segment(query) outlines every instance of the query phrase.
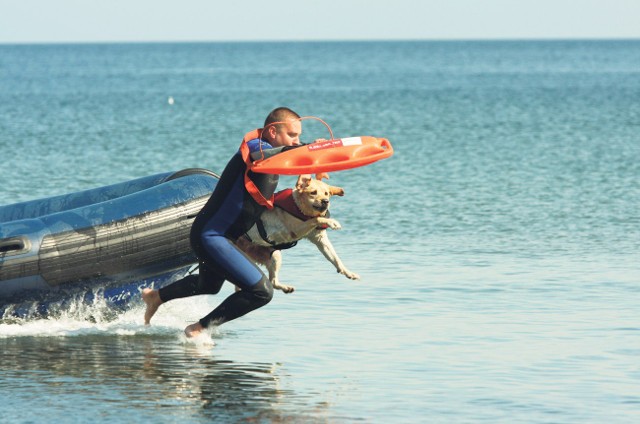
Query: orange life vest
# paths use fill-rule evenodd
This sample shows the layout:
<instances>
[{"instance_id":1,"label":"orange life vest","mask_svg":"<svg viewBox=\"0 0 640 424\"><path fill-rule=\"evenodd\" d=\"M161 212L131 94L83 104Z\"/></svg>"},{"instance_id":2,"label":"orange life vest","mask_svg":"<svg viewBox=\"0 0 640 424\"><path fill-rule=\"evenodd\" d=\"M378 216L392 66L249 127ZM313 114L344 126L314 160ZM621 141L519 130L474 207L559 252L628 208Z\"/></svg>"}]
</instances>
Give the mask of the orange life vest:
<instances>
[{"instance_id":1,"label":"orange life vest","mask_svg":"<svg viewBox=\"0 0 640 424\"><path fill-rule=\"evenodd\" d=\"M266 199L249 176L249 172L253 165L250 149L247 143L252 140L260 138L264 129L259 128L249 132L243 138L240 148L241 155L246 165L246 168L244 176L244 183L247 191L257 203L269 209L273 209L274 205L274 196L272 195L270 199Z\"/></svg>"}]
</instances>

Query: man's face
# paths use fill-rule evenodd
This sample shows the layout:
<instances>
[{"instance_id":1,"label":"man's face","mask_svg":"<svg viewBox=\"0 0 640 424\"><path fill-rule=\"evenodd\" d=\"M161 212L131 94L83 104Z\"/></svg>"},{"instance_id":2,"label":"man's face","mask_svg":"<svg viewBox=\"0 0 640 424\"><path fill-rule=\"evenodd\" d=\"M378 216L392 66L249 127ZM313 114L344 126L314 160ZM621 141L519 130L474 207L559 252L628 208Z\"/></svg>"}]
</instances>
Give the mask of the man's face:
<instances>
[{"instance_id":1,"label":"man's face","mask_svg":"<svg viewBox=\"0 0 640 424\"><path fill-rule=\"evenodd\" d=\"M269 133L271 140L269 140L274 147L279 147L299 145L300 143L299 137L300 137L302 130L301 122L298 120L290 120L286 123L274 126L269 128Z\"/></svg>"}]
</instances>

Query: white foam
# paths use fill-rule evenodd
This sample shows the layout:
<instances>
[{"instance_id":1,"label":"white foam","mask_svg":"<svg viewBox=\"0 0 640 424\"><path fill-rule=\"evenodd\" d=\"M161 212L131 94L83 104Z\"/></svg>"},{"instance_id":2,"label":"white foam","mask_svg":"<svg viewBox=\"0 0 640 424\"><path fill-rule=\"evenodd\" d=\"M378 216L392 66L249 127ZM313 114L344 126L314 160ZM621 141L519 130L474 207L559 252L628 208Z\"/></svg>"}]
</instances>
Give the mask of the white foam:
<instances>
[{"instance_id":1,"label":"white foam","mask_svg":"<svg viewBox=\"0 0 640 424\"><path fill-rule=\"evenodd\" d=\"M182 332L179 337L179 341L183 344L188 345L192 345L197 347L201 347L208 348L212 346L215 346L215 342L212 338L212 332L208 331L204 331L197 336L193 337L188 337Z\"/></svg>"},{"instance_id":2,"label":"white foam","mask_svg":"<svg viewBox=\"0 0 640 424\"><path fill-rule=\"evenodd\" d=\"M208 313L212 309L211 300L201 296L200 298L179 299L161 306L151 322L151 326L144 326L144 305L140 304L125 312L117 313L111 310L105 309L104 305L96 304L70 310L55 318L21 319L5 319L0 322L0 338L19 337L48 337L75 336L95 334L133 335L142 334L178 334L183 335L184 328ZM204 333L193 342L209 346L214 344L210 334Z\"/></svg>"}]
</instances>

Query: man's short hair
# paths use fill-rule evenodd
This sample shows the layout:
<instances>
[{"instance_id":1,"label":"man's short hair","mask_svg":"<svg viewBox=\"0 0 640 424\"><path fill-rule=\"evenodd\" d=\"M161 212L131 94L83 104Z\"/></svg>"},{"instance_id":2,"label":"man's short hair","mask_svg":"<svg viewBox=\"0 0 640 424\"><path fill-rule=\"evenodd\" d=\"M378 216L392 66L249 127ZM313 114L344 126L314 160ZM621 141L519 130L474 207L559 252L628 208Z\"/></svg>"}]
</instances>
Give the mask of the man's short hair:
<instances>
[{"instance_id":1,"label":"man's short hair","mask_svg":"<svg viewBox=\"0 0 640 424\"><path fill-rule=\"evenodd\" d=\"M270 112L266 119L264 124L264 128L274 123L287 121L293 119L299 119L300 117L297 113L290 109L286 107L278 107Z\"/></svg>"}]
</instances>

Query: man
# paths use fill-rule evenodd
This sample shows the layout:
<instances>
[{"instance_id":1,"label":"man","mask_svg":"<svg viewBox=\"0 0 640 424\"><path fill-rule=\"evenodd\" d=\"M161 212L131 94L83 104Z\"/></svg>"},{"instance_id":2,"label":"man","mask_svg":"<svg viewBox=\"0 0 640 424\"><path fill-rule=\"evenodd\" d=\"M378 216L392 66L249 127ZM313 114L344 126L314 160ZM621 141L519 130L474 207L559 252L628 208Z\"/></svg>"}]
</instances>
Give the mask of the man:
<instances>
[{"instance_id":1,"label":"man","mask_svg":"<svg viewBox=\"0 0 640 424\"><path fill-rule=\"evenodd\" d=\"M249 312L265 305L273 298L273 287L262 271L236 247L233 241L251 228L268 205L278 183L278 175L253 173L247 169L248 156L252 153L261 152L268 155L300 145L301 124L299 115L290 109L281 106L273 110L266 118L263 129L247 134L240 149L231 159L225 168L215 189L210 198L193 222L190 237L192 247L199 261L199 275L190 275L158 290L144 289L141 295L147 307L145 313L145 324L149 324L150 320L161 304L173 299L203 294L217 294L226 279L241 289L228 297L209 314L197 322L186 327L185 334L189 337L195 337L211 324L219 325L242 316Z\"/></svg>"}]
</instances>

